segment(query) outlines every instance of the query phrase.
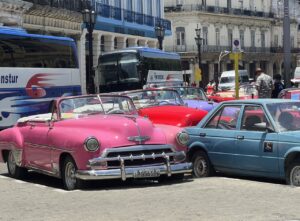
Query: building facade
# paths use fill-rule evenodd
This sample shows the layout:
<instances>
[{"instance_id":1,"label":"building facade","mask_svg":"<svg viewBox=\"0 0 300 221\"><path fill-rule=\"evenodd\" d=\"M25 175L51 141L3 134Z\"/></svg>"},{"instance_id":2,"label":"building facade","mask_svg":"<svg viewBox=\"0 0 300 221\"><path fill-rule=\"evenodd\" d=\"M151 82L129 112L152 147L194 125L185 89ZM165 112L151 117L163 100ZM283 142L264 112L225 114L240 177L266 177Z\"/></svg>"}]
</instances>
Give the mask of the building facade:
<instances>
[{"instance_id":1,"label":"building facade","mask_svg":"<svg viewBox=\"0 0 300 221\"><path fill-rule=\"evenodd\" d=\"M157 47L157 41L154 29L157 24L164 26L166 36L171 35L171 22L164 19L164 0L23 0L0 0L0 24L8 26L13 26L22 27L31 33L33 33L71 37L77 41L79 62L80 70L82 78L82 91L86 92L86 73L88 70L87 63L88 57L87 30L82 22L82 12L88 4L96 14L96 22L93 34L93 59L94 69L98 62L98 58L101 53L123 48L127 47L140 46Z\"/></svg>"},{"instance_id":2,"label":"building facade","mask_svg":"<svg viewBox=\"0 0 300 221\"><path fill-rule=\"evenodd\" d=\"M183 61L184 69L190 69L194 70L194 66L197 65L197 46L195 40L196 35L195 30L197 27L201 28L201 37L203 38L201 48L201 65L203 74L207 74L210 80L214 79L214 75L219 75L223 71L233 69L233 63L225 53L232 50L232 44L235 39L239 40L243 52L242 59L239 63L239 68L248 70L250 77L254 78L254 72L257 67L263 68L267 74L272 76L275 74L282 74L283 68L283 22L281 14L281 9L282 5L278 3L279 10L273 0L263 0L261 1L249 0L165 0L165 17L172 21L173 36L165 40L165 49L169 51L175 51L180 53ZM295 69L297 53L299 53L298 36L299 31L296 16L291 16L291 30L292 70ZM189 81L193 81L193 74L191 74Z\"/></svg>"}]
</instances>

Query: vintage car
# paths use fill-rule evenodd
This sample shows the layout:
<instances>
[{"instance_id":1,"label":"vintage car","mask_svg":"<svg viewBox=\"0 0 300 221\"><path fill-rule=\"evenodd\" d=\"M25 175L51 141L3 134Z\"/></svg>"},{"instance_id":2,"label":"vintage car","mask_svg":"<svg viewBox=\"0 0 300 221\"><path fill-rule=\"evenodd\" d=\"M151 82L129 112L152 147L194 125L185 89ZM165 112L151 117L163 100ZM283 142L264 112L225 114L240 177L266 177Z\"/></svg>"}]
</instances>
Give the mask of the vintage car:
<instances>
[{"instance_id":1,"label":"vintage car","mask_svg":"<svg viewBox=\"0 0 300 221\"><path fill-rule=\"evenodd\" d=\"M149 89L139 90L133 91L123 92L123 94L132 98L133 102L135 106L138 110L139 115L149 118L153 123L158 124L175 125L173 126L183 127L197 125L200 120L208 113L204 110L199 110L185 106L185 104L176 90L163 88L165 89Z\"/></svg>"},{"instance_id":2,"label":"vintage car","mask_svg":"<svg viewBox=\"0 0 300 221\"><path fill-rule=\"evenodd\" d=\"M65 189L72 190L81 186L83 180L92 180L140 178L167 177L182 178L185 173L191 171L191 163L185 163L186 144L189 138L185 132L181 132L181 128L166 125L156 126L146 118L138 116L131 99L125 96L112 95L108 96L87 95L83 96L61 98L53 102L52 113L31 116L19 119L15 127L0 131L0 162L6 162L10 176L16 178L22 178L28 170L32 170L63 179Z\"/></svg>"},{"instance_id":3,"label":"vintage car","mask_svg":"<svg viewBox=\"0 0 300 221\"><path fill-rule=\"evenodd\" d=\"M299 100L300 100L300 88L288 88L284 89L279 93L278 98L286 99Z\"/></svg>"},{"instance_id":4,"label":"vintage car","mask_svg":"<svg viewBox=\"0 0 300 221\"><path fill-rule=\"evenodd\" d=\"M189 107L208 111L208 112L218 105L218 104L214 102L209 100L206 95L202 88L197 87L179 86L175 86L173 87L167 87L177 91L186 105Z\"/></svg>"},{"instance_id":5,"label":"vintage car","mask_svg":"<svg viewBox=\"0 0 300 221\"><path fill-rule=\"evenodd\" d=\"M225 101L237 100L236 99L236 97L234 88L232 89L223 91L219 91L212 94L208 96L209 99L215 102L219 103ZM244 85L240 85L239 92L239 100L255 99L259 97L258 96L257 90L256 90L254 85L248 84L242 84Z\"/></svg>"},{"instance_id":6,"label":"vintage car","mask_svg":"<svg viewBox=\"0 0 300 221\"><path fill-rule=\"evenodd\" d=\"M285 179L287 183L296 186L300 186L300 102L296 101L280 99L255 99L251 100L241 100L224 102L212 111L195 127L189 127L185 129L190 136L188 158L193 164L193 173L195 177L206 177L218 172L233 173L250 176L259 176L273 178Z\"/></svg>"}]
</instances>

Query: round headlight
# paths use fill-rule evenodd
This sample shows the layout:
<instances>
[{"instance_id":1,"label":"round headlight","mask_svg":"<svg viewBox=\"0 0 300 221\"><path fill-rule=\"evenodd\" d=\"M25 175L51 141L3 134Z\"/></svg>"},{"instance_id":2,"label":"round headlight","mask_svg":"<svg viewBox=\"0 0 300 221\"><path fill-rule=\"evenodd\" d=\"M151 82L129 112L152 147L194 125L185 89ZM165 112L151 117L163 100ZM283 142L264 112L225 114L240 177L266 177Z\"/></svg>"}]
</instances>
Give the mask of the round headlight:
<instances>
[{"instance_id":1,"label":"round headlight","mask_svg":"<svg viewBox=\"0 0 300 221\"><path fill-rule=\"evenodd\" d=\"M88 151L94 152L98 150L100 146L99 142L98 141L95 137L90 137L86 139L84 145L85 149Z\"/></svg>"},{"instance_id":2,"label":"round headlight","mask_svg":"<svg viewBox=\"0 0 300 221\"><path fill-rule=\"evenodd\" d=\"M188 133L187 133L184 131L180 132L179 132L176 137L177 141L179 144L184 146L188 144L186 143L188 143L190 138L189 137Z\"/></svg>"}]
</instances>

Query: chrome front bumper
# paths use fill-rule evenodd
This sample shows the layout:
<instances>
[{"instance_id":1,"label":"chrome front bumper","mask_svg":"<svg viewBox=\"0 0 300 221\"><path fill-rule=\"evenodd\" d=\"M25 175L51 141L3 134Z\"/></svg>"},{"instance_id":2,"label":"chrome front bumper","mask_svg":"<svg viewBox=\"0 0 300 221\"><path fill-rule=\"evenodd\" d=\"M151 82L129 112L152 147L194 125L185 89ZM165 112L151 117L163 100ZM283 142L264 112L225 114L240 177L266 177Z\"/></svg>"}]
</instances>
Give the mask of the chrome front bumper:
<instances>
[{"instance_id":1,"label":"chrome front bumper","mask_svg":"<svg viewBox=\"0 0 300 221\"><path fill-rule=\"evenodd\" d=\"M145 171L149 170L159 171L159 174L162 175L172 176L172 174L176 174L189 173L192 171L192 164L187 162L179 163L174 163L170 162L170 156L180 158L185 156L185 152L172 152L170 153L154 154L145 155L143 154L139 156L117 157L110 158L108 157L101 157L90 160L89 162L91 169L89 170L78 170L76 173L76 178L84 180L96 180L117 179L121 179L124 181L128 178L135 178L135 174L141 171ZM129 160L133 161L134 160L138 160L154 159L158 157L165 158L165 163L149 165L131 166L126 166L125 162ZM97 167L100 163L111 161L115 161L117 160L120 164L120 168L110 169L93 169L93 167Z\"/></svg>"},{"instance_id":2,"label":"chrome front bumper","mask_svg":"<svg viewBox=\"0 0 300 221\"><path fill-rule=\"evenodd\" d=\"M160 171L160 175L166 175L171 176L172 174L189 173L191 172L192 164L190 163L180 163L178 164L170 165L169 169L166 165L155 166L139 167L134 167L124 168L124 170L120 169L97 170L81 170L77 171L76 176L76 178L84 180L97 180L116 179L121 179L124 181L128 178L132 178L134 177L134 173L138 172L140 170L154 169Z\"/></svg>"}]
</instances>

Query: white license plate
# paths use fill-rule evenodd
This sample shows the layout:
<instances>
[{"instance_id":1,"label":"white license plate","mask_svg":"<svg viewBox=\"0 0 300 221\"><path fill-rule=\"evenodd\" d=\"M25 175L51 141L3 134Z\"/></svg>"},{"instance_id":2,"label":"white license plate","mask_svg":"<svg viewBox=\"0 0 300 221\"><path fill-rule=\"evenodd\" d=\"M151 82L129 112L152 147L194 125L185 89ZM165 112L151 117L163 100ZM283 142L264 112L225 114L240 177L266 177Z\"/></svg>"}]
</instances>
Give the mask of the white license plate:
<instances>
[{"instance_id":1,"label":"white license plate","mask_svg":"<svg viewBox=\"0 0 300 221\"><path fill-rule=\"evenodd\" d=\"M133 177L136 178L143 178L158 177L160 176L160 170L158 169L142 169L138 170L133 173Z\"/></svg>"}]
</instances>

